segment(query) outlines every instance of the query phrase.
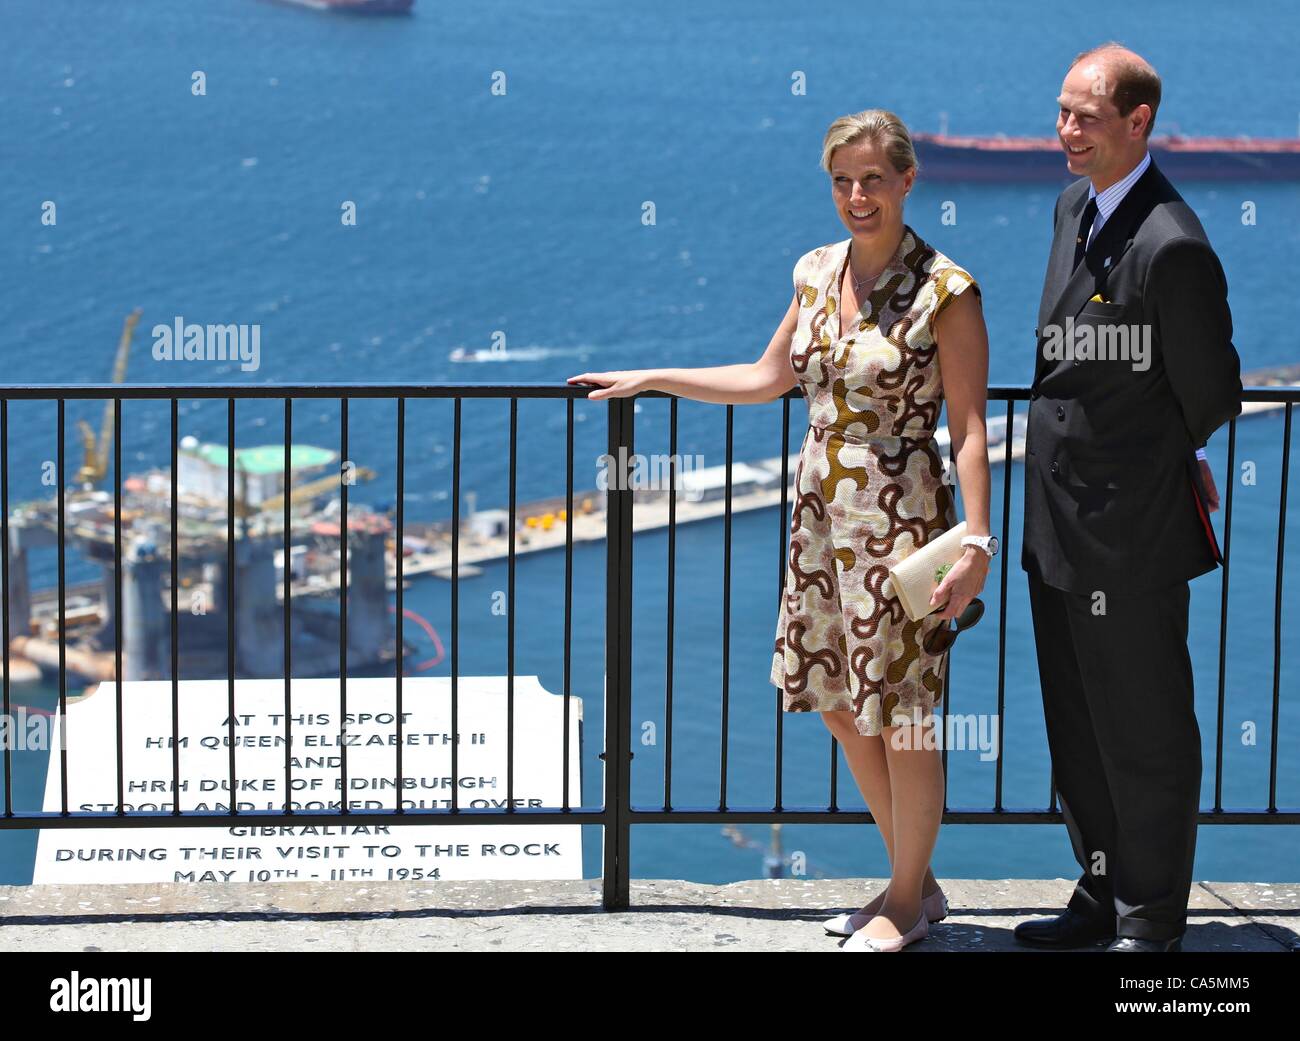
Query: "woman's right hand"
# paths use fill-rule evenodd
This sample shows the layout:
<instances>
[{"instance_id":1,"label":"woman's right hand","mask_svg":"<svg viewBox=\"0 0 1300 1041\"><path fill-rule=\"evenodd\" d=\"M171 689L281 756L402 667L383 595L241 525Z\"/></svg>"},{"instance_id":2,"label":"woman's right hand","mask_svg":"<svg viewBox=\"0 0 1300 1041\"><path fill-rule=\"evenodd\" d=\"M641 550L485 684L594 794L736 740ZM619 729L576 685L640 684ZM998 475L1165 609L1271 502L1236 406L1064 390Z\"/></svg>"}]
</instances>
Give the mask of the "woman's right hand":
<instances>
[{"instance_id":1,"label":"woman's right hand","mask_svg":"<svg viewBox=\"0 0 1300 1041\"><path fill-rule=\"evenodd\" d=\"M647 389L654 370L643 369L605 372L585 373L569 377L566 382L570 384L581 383L596 384L600 389L595 390L587 395L587 400L599 400L607 398L629 397Z\"/></svg>"}]
</instances>

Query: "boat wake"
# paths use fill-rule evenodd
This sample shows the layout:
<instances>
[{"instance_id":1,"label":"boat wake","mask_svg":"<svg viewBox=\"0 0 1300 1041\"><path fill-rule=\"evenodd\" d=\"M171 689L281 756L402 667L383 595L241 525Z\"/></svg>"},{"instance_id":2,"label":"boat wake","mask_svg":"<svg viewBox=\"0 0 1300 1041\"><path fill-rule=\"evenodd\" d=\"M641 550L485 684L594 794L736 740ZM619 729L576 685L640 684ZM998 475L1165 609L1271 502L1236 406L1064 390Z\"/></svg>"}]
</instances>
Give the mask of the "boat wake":
<instances>
[{"instance_id":1,"label":"boat wake","mask_svg":"<svg viewBox=\"0 0 1300 1041\"><path fill-rule=\"evenodd\" d=\"M525 362L543 361L559 357L587 357L594 352L594 347L584 346L569 348L555 348L540 346L527 346L519 348L491 348L471 349L456 347L448 355L448 361L462 363L488 363L518 361Z\"/></svg>"}]
</instances>

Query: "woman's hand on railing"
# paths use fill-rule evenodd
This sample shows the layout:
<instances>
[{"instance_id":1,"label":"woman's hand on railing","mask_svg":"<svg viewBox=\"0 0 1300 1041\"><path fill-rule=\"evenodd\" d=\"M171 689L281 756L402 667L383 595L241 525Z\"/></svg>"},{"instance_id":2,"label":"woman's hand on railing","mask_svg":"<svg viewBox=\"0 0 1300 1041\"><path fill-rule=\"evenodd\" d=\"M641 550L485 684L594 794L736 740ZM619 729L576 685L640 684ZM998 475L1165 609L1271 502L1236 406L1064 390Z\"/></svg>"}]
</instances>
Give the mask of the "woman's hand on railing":
<instances>
[{"instance_id":1,"label":"woman's hand on railing","mask_svg":"<svg viewBox=\"0 0 1300 1041\"><path fill-rule=\"evenodd\" d=\"M600 388L586 395L588 400L597 400L632 396L647 389L653 370L642 369L604 372L586 373L569 377L566 382L570 384L596 384Z\"/></svg>"}]
</instances>

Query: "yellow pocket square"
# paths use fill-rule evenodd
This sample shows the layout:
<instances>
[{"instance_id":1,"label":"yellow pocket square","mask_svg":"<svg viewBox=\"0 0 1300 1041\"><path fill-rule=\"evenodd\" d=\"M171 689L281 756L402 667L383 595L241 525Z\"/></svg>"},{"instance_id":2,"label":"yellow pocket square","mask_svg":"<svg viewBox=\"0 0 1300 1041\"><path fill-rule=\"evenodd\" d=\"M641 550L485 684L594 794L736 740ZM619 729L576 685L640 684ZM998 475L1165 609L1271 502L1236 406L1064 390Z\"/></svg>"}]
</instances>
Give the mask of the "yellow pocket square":
<instances>
[{"instance_id":1,"label":"yellow pocket square","mask_svg":"<svg viewBox=\"0 0 1300 1041\"><path fill-rule=\"evenodd\" d=\"M1106 301L1101 294L1094 294L1089 300L1089 302L1098 302L1107 303L1110 301Z\"/></svg>"}]
</instances>

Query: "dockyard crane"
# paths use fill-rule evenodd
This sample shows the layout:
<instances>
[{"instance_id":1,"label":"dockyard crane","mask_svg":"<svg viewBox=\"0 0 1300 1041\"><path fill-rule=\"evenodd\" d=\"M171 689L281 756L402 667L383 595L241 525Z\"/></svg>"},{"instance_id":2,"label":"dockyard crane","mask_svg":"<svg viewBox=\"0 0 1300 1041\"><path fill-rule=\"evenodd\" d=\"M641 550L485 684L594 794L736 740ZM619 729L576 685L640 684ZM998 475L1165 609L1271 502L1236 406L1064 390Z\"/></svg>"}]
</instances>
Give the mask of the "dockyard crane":
<instances>
[{"instance_id":1,"label":"dockyard crane","mask_svg":"<svg viewBox=\"0 0 1300 1041\"><path fill-rule=\"evenodd\" d=\"M83 449L83 462L76 474L76 482L89 489L105 477L108 469L108 454L112 444L115 403L111 398L105 405L100 435L97 440L91 427L83 420L76 421L82 435ZM137 307L125 319L116 355L111 382L116 385L123 382L126 373L128 354L134 331L143 311Z\"/></svg>"},{"instance_id":2,"label":"dockyard crane","mask_svg":"<svg viewBox=\"0 0 1300 1041\"><path fill-rule=\"evenodd\" d=\"M291 492L291 502L295 504L305 501L309 501L323 494L336 490L340 485L340 474L332 474L294 487ZM283 508L284 496L282 492L251 506L242 499L239 500L236 508L237 515L248 516L258 513L270 512ZM356 481L373 479L376 475L375 471L363 466L356 466L353 475Z\"/></svg>"}]
</instances>

